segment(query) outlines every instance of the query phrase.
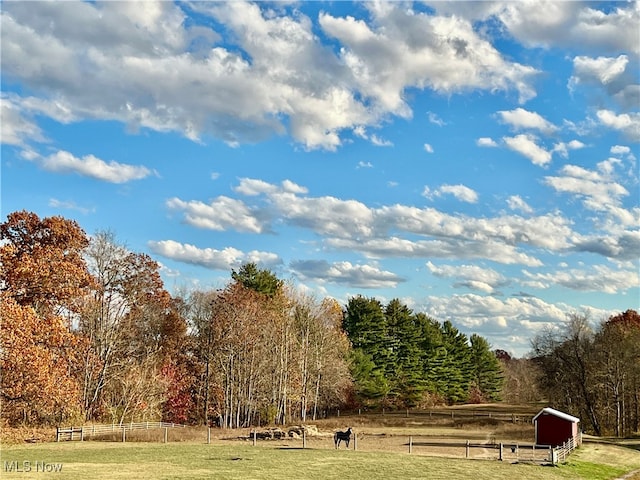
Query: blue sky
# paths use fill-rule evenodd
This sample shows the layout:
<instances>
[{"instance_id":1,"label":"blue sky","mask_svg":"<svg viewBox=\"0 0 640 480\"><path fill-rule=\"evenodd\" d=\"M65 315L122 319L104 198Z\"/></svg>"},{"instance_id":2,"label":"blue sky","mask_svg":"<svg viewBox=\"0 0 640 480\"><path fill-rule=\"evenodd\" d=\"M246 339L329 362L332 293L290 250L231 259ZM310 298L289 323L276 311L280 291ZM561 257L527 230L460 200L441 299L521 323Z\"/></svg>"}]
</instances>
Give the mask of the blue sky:
<instances>
[{"instance_id":1,"label":"blue sky","mask_svg":"<svg viewBox=\"0 0 640 480\"><path fill-rule=\"evenodd\" d=\"M343 303L356 293L386 301L397 298L439 320L450 320L465 333L481 333L496 347L524 356L534 335L565 322L568 314L587 312L595 323L623 310L640 308L640 213L638 165L640 133L640 5L635 2L230 2L64 2L2 2L2 216L22 208L44 216L59 215L76 220L89 234L109 229L133 251L147 253L160 263L167 289L219 288L242 263L253 261L319 298L331 296Z\"/></svg>"}]
</instances>

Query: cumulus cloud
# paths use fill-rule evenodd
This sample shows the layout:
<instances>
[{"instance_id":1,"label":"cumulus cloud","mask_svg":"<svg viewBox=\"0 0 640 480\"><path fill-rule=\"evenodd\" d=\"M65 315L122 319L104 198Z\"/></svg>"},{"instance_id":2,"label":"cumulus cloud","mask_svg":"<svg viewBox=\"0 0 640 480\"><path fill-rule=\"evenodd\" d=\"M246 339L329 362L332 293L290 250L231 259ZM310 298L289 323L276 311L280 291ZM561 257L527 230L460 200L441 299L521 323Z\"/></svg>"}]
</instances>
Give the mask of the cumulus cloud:
<instances>
[{"instance_id":1,"label":"cumulus cloud","mask_svg":"<svg viewBox=\"0 0 640 480\"><path fill-rule=\"evenodd\" d=\"M258 264L263 267L270 268L282 263L278 255L274 253L258 251L243 252L232 247L228 247L221 250L210 248L199 248L193 245L179 242L172 240L163 240L161 241L152 241L148 242L148 246L153 252L166 258L185 263L195 265L214 270L223 270L228 271L248 262L252 262Z\"/></svg>"},{"instance_id":2,"label":"cumulus cloud","mask_svg":"<svg viewBox=\"0 0 640 480\"><path fill-rule=\"evenodd\" d=\"M386 256L414 258L484 258L500 263L539 266L541 261L523 248L542 248L554 251L564 251L571 247L574 236L569 220L556 213L524 218L517 215L504 215L487 218L475 218L462 215L445 213L433 208L420 208L396 204L372 208L361 202L328 196L316 197L303 194L306 188L284 181L280 186L250 179L243 179L236 192L259 197L251 204L222 196L207 203L198 200L186 201L176 198L169 199L166 207L183 213L185 222L197 227L218 230L230 229L250 233L270 232L276 223L308 230L319 236L325 248L358 252L370 258ZM475 191L447 186L436 193L456 195L472 201Z\"/></svg>"},{"instance_id":3,"label":"cumulus cloud","mask_svg":"<svg viewBox=\"0 0 640 480\"><path fill-rule=\"evenodd\" d=\"M0 140L2 144L25 147L29 142L44 142L46 139L40 127L34 122L26 117L18 105L5 96L0 99L0 121L2 125Z\"/></svg>"},{"instance_id":4,"label":"cumulus cloud","mask_svg":"<svg viewBox=\"0 0 640 480\"><path fill-rule=\"evenodd\" d=\"M463 185L447 185L445 184L434 190L432 190L426 185L423 191L423 196L432 199L435 197L440 197L444 195L450 195L461 201L469 203L477 203L478 199L478 194L472 189Z\"/></svg>"},{"instance_id":5,"label":"cumulus cloud","mask_svg":"<svg viewBox=\"0 0 640 480\"><path fill-rule=\"evenodd\" d=\"M630 68L628 55L622 54L615 57L599 57L595 58L580 56L574 58L574 72L568 82L568 87L571 92L575 92L579 86L595 88L600 92L606 94L626 110L636 109L640 100L640 87L637 76L633 72L637 70L637 63Z\"/></svg>"},{"instance_id":6,"label":"cumulus cloud","mask_svg":"<svg viewBox=\"0 0 640 480\"><path fill-rule=\"evenodd\" d=\"M508 148L519 153L528 158L536 165L541 166L545 166L551 162L552 158L552 154L540 146L536 143L537 139L534 135L526 134L521 134L514 137L503 137L503 139Z\"/></svg>"},{"instance_id":7,"label":"cumulus cloud","mask_svg":"<svg viewBox=\"0 0 640 480\"><path fill-rule=\"evenodd\" d=\"M458 17L441 17L408 11L400 5L365 4L370 11L365 20L322 13L313 19L287 6L277 9L259 3L233 2L195 2L188 5L203 21L189 22L182 5L170 2L150 1L123 4L115 3L60 2L4 5L2 19L3 42L2 75L18 80L35 93L34 106L40 114L67 121L90 119L124 122L132 132L144 127L161 132L175 131L198 142L204 137L215 137L233 146L287 133L306 148L334 150L343 144L342 134L359 126L378 126L389 114L409 118L413 113L404 99L407 88L429 89L445 95L462 91L517 92L522 102L535 96L533 81L538 72L534 68L510 61L473 29L472 23ZM316 30L320 29L340 47L336 50L323 44ZM373 143L384 146L390 141L372 136ZM209 27L211 23L225 25L219 32Z\"/></svg>"},{"instance_id":8,"label":"cumulus cloud","mask_svg":"<svg viewBox=\"0 0 640 480\"><path fill-rule=\"evenodd\" d=\"M453 287L463 287L488 293L494 293L496 289L507 284L506 279L500 274L493 269L485 268L475 265L445 265L437 266L429 261L426 265L429 271L435 276L441 278L450 278L455 280Z\"/></svg>"},{"instance_id":9,"label":"cumulus cloud","mask_svg":"<svg viewBox=\"0 0 640 480\"><path fill-rule=\"evenodd\" d=\"M249 207L243 201L224 196L220 196L207 203L196 201L185 201L176 197L167 200L166 205L169 209L183 213L185 222L195 227L219 231L230 229L248 233L261 233L269 231L268 220L265 214Z\"/></svg>"},{"instance_id":10,"label":"cumulus cloud","mask_svg":"<svg viewBox=\"0 0 640 480\"><path fill-rule=\"evenodd\" d=\"M517 210L527 214L533 213L533 208L528 205L519 195L512 195L507 200L508 205L511 210Z\"/></svg>"},{"instance_id":11,"label":"cumulus cloud","mask_svg":"<svg viewBox=\"0 0 640 480\"><path fill-rule=\"evenodd\" d=\"M640 45L637 39L637 26L640 21L640 13L634 4L621 4L607 12L593 8L592 3L568 2L505 2L495 9L486 13L496 15L515 38L525 45L548 47L569 47L615 53L622 51L640 53Z\"/></svg>"},{"instance_id":12,"label":"cumulus cloud","mask_svg":"<svg viewBox=\"0 0 640 480\"><path fill-rule=\"evenodd\" d=\"M620 55L616 58L608 57L604 57L592 58L584 56L576 56L573 61L574 67L574 74L569 81L570 85L574 85L583 82L595 81L601 84L606 85L610 83L623 74L628 63L628 59L627 55Z\"/></svg>"},{"instance_id":13,"label":"cumulus cloud","mask_svg":"<svg viewBox=\"0 0 640 480\"><path fill-rule=\"evenodd\" d=\"M611 129L619 131L630 140L636 142L640 142L640 113L630 113L616 114L615 112L608 110L599 110L597 113L597 117L601 124Z\"/></svg>"},{"instance_id":14,"label":"cumulus cloud","mask_svg":"<svg viewBox=\"0 0 640 480\"><path fill-rule=\"evenodd\" d=\"M523 273L526 279L521 282L525 286L541 289L546 289L561 286L572 290L594 292L604 292L610 294L614 294L627 291L631 289L637 290L640 286L640 275L637 270L630 269L610 268L605 265L596 265L589 269L564 269L560 271L547 273L533 273L523 269Z\"/></svg>"},{"instance_id":15,"label":"cumulus cloud","mask_svg":"<svg viewBox=\"0 0 640 480\"><path fill-rule=\"evenodd\" d=\"M477 145L481 147L497 147L498 145L494 140L488 137L480 137L476 142Z\"/></svg>"},{"instance_id":16,"label":"cumulus cloud","mask_svg":"<svg viewBox=\"0 0 640 480\"><path fill-rule=\"evenodd\" d=\"M551 135L558 131L558 127L547 120L537 113L528 111L522 108L518 108L510 111L501 111L497 112L501 122L511 126L514 130L521 130L525 129L530 130L536 130L546 135Z\"/></svg>"},{"instance_id":17,"label":"cumulus cloud","mask_svg":"<svg viewBox=\"0 0 640 480\"><path fill-rule=\"evenodd\" d=\"M577 150L585 148L585 144L577 140L572 140L567 143L563 142L559 142L554 145L553 152L557 152L564 158L568 157L569 150Z\"/></svg>"},{"instance_id":18,"label":"cumulus cloud","mask_svg":"<svg viewBox=\"0 0 640 480\"><path fill-rule=\"evenodd\" d=\"M571 194L582 200L583 205L589 210L599 212L604 212L615 217L617 223L629 226L638 226L638 208L632 211L622 208L621 199L629 195L629 191L621 184L614 179L614 171L620 161L616 159L609 159L598 163L596 170L591 170L575 165L566 165L560 170L561 176L544 176L544 182L558 192Z\"/></svg>"},{"instance_id":19,"label":"cumulus cloud","mask_svg":"<svg viewBox=\"0 0 640 480\"><path fill-rule=\"evenodd\" d=\"M482 295L471 293L446 297L432 296L426 297L425 310L432 316L442 321L449 320L458 325L465 331L477 333L494 339L493 348L503 348L506 344L520 356L527 354L531 347L530 341L545 329L550 328L565 320L568 314L577 308L562 304L552 304L531 296L511 297L502 299L494 295Z\"/></svg>"},{"instance_id":20,"label":"cumulus cloud","mask_svg":"<svg viewBox=\"0 0 640 480\"><path fill-rule=\"evenodd\" d=\"M370 289L377 288L394 288L400 283L406 280L389 271L380 270L377 266L364 264L364 265L353 264L347 261L330 263L323 260L310 260L304 261L300 260L291 262L290 267L301 280L313 280L322 283L326 282L349 285L350 287Z\"/></svg>"},{"instance_id":21,"label":"cumulus cloud","mask_svg":"<svg viewBox=\"0 0 640 480\"><path fill-rule=\"evenodd\" d=\"M92 155L87 155L81 158L79 158L66 151L61 150L53 154L46 156L42 156L32 151L22 157L37 163L42 168L49 171L59 173L74 173L99 180L118 184L145 178L152 174L152 171L143 166L139 166L119 163L114 161L106 162Z\"/></svg>"}]
</instances>

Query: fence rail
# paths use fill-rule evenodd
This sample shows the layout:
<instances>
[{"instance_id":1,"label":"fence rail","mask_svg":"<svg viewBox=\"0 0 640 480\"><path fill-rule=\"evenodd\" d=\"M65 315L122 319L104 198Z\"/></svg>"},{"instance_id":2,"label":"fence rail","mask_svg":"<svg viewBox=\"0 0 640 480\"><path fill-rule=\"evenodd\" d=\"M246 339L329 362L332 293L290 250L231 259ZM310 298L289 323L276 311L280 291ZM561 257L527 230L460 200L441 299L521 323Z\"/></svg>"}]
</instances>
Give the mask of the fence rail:
<instances>
[{"instance_id":1,"label":"fence rail","mask_svg":"<svg viewBox=\"0 0 640 480\"><path fill-rule=\"evenodd\" d=\"M367 416L400 417L425 420L428 419L449 419L453 421L462 421L474 419L490 419L498 421L514 423L531 423L534 416L533 414L504 412L496 412L479 410L461 409L410 410L367 410L357 409L359 410L342 411L337 410L337 416Z\"/></svg>"},{"instance_id":2,"label":"fence rail","mask_svg":"<svg viewBox=\"0 0 640 480\"><path fill-rule=\"evenodd\" d=\"M568 456L577 448L582 444L582 435L580 432L577 437L572 437L561 446L554 448L552 452L551 459L552 464L565 463Z\"/></svg>"},{"instance_id":3,"label":"fence rail","mask_svg":"<svg viewBox=\"0 0 640 480\"><path fill-rule=\"evenodd\" d=\"M106 435L116 433L121 433L124 437L127 431L138 430L144 430L162 428L186 428L186 425L164 422L128 422L130 423L112 424L96 424L80 426L60 427L56 427L56 441L67 440L71 441L76 440L83 440L88 437L93 436Z\"/></svg>"}]
</instances>

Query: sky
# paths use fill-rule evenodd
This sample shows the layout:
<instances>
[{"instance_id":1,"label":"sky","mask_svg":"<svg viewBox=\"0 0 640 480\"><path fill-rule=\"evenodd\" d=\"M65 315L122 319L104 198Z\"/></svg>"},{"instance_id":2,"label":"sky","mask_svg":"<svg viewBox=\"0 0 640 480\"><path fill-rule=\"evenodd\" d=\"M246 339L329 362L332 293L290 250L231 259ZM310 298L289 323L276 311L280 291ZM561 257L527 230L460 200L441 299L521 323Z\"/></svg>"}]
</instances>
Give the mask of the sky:
<instances>
[{"instance_id":1,"label":"sky","mask_svg":"<svg viewBox=\"0 0 640 480\"><path fill-rule=\"evenodd\" d=\"M201 2L28 2L1 2L1 206L3 222L9 212L25 209L44 217L57 215L77 221L89 236L107 230L132 251L148 254L158 262L168 291L222 288L241 265L253 261L310 295L335 298L343 305L356 294L386 302L396 298L439 321L449 320L465 334L482 334L493 346L522 357L531 350L531 339L548 328L561 327L572 314L588 315L594 325L619 312L640 308L640 204L638 159L640 155L640 5L636 2Z\"/></svg>"}]
</instances>

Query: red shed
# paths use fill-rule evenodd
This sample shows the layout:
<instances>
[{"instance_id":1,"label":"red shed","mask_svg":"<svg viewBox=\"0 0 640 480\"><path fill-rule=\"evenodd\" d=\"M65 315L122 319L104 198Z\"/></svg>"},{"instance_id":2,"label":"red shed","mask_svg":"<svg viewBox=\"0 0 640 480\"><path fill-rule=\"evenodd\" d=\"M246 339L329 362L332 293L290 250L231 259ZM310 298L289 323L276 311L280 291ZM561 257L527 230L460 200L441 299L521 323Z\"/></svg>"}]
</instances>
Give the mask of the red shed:
<instances>
[{"instance_id":1,"label":"red shed","mask_svg":"<svg viewBox=\"0 0 640 480\"><path fill-rule=\"evenodd\" d=\"M578 425L581 419L551 408L544 408L532 419L535 426L536 445L546 445L557 446L562 444L572 438L577 442L579 439L579 434Z\"/></svg>"}]
</instances>

